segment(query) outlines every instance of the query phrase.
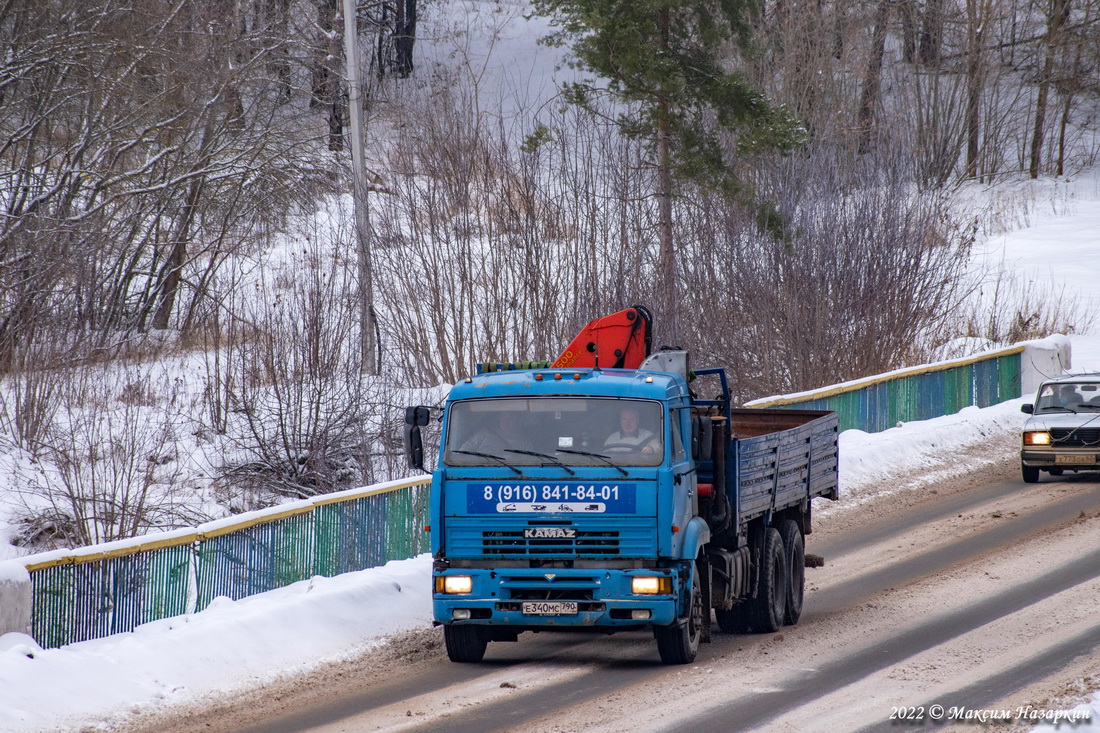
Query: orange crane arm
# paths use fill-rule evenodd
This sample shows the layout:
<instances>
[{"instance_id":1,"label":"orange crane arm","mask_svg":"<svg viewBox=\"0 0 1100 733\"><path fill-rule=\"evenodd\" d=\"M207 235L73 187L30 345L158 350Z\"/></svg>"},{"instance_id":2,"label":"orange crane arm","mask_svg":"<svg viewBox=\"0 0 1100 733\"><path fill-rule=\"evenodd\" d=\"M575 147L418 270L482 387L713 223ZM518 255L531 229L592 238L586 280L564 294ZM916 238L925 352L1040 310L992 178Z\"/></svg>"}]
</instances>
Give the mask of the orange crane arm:
<instances>
[{"instance_id":1,"label":"orange crane arm","mask_svg":"<svg viewBox=\"0 0 1100 733\"><path fill-rule=\"evenodd\" d=\"M636 305L630 308L593 320L584 327L552 364L552 368L579 368L590 367L613 368L638 368L651 351L652 316L646 306Z\"/></svg>"}]
</instances>

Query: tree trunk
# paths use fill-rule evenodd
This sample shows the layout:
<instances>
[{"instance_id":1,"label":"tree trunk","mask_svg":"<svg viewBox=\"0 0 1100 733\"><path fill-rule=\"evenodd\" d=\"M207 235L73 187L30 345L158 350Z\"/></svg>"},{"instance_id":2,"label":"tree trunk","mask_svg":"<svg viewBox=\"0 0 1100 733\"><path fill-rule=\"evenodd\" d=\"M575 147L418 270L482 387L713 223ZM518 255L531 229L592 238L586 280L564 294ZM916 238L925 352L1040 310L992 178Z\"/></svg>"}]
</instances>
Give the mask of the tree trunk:
<instances>
[{"instance_id":1,"label":"tree trunk","mask_svg":"<svg viewBox=\"0 0 1100 733\"><path fill-rule=\"evenodd\" d=\"M941 57L942 38L944 25L943 12L944 0L928 0L920 42L920 60L923 65L930 66L935 66L939 64Z\"/></svg>"},{"instance_id":2,"label":"tree trunk","mask_svg":"<svg viewBox=\"0 0 1100 733\"><path fill-rule=\"evenodd\" d=\"M975 179L978 174L978 161L980 149L980 104L983 76L982 51L985 23L987 19L985 3L979 4L979 0L967 0L967 8L968 24L967 29L968 47L967 70L967 107L966 120L967 138L966 177Z\"/></svg>"},{"instance_id":3,"label":"tree trunk","mask_svg":"<svg viewBox=\"0 0 1100 733\"><path fill-rule=\"evenodd\" d=\"M192 226L205 182L204 177L200 176L192 180L180 218L179 224L174 233L171 252L161 271L160 278L158 303L151 326L159 331L169 327L181 280L182 269L186 261Z\"/></svg>"},{"instance_id":4,"label":"tree trunk","mask_svg":"<svg viewBox=\"0 0 1100 733\"><path fill-rule=\"evenodd\" d=\"M872 46L863 82L857 120L857 127L859 135L858 146L858 154L863 155L870 151L875 112L880 94L882 70L885 51L886 30L891 2L887 0L879 0L875 13Z\"/></svg>"},{"instance_id":5,"label":"tree trunk","mask_svg":"<svg viewBox=\"0 0 1100 733\"><path fill-rule=\"evenodd\" d=\"M914 0L900 0L899 7L901 16L903 42L902 47L903 61L908 64L916 61L918 54L917 31L916 27L917 11Z\"/></svg>"},{"instance_id":6,"label":"tree trunk","mask_svg":"<svg viewBox=\"0 0 1100 733\"><path fill-rule=\"evenodd\" d=\"M395 55L395 70L400 78L407 78L413 72L413 48L415 40L417 13L417 7L416 0L397 0L397 10L394 33Z\"/></svg>"},{"instance_id":7,"label":"tree trunk","mask_svg":"<svg viewBox=\"0 0 1100 733\"><path fill-rule=\"evenodd\" d=\"M1036 105L1035 121L1031 143L1029 173L1032 179L1038 178L1041 165L1043 140L1045 129L1045 122L1050 88L1052 80L1056 53L1063 24L1070 11L1071 0L1051 0L1045 44L1046 49L1042 75L1040 80Z\"/></svg>"},{"instance_id":8,"label":"tree trunk","mask_svg":"<svg viewBox=\"0 0 1100 733\"><path fill-rule=\"evenodd\" d=\"M1071 90L1067 89L1064 94L1064 100L1061 118L1059 128L1059 137L1057 167L1057 175L1060 177L1064 175L1065 153L1065 144L1066 132L1070 118L1073 99L1073 94Z\"/></svg>"}]
</instances>

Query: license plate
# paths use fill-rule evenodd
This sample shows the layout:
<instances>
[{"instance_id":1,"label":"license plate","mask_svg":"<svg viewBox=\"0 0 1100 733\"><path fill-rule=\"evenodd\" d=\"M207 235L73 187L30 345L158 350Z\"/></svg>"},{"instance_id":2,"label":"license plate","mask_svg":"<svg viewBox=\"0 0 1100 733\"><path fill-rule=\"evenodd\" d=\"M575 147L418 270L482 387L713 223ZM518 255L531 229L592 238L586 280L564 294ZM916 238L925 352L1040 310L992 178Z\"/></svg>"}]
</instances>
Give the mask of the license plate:
<instances>
[{"instance_id":1,"label":"license plate","mask_svg":"<svg viewBox=\"0 0 1100 733\"><path fill-rule=\"evenodd\" d=\"M576 615L578 612L578 602L573 602L558 601L556 602L523 602L521 611L525 615Z\"/></svg>"},{"instance_id":2,"label":"license plate","mask_svg":"<svg viewBox=\"0 0 1100 733\"><path fill-rule=\"evenodd\" d=\"M1095 457L1091 455L1055 454L1055 464L1066 465L1092 465L1096 463Z\"/></svg>"}]
</instances>

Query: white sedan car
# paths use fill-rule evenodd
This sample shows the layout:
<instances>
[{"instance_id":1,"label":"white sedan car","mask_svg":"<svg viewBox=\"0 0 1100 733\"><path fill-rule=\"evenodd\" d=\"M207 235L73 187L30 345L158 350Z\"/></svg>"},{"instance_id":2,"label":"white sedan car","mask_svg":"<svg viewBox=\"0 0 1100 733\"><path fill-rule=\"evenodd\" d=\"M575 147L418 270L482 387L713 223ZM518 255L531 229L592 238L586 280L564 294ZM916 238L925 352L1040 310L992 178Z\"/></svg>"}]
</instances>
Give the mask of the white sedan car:
<instances>
[{"instance_id":1,"label":"white sedan car","mask_svg":"<svg viewBox=\"0 0 1100 733\"><path fill-rule=\"evenodd\" d=\"M1059 476L1065 471L1098 470L1100 461L1100 373L1060 377L1043 382L1039 387L1034 404L1026 404L1021 407L1023 412L1032 415L1025 423L1022 436L1021 465L1023 480L1029 483L1038 482L1041 470Z\"/></svg>"}]
</instances>

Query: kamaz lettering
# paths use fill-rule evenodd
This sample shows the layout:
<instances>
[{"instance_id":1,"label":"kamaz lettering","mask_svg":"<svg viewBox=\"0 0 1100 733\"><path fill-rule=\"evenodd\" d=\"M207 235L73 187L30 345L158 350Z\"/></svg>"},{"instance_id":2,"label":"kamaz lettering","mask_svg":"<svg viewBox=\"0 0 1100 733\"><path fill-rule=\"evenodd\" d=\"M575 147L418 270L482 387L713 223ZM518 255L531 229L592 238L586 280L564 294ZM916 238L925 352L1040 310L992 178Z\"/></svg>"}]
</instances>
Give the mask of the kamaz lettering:
<instances>
[{"instance_id":1,"label":"kamaz lettering","mask_svg":"<svg viewBox=\"0 0 1100 733\"><path fill-rule=\"evenodd\" d=\"M574 539L576 536L576 530L572 528L552 527L537 527L525 529L523 532L524 539Z\"/></svg>"}]
</instances>

